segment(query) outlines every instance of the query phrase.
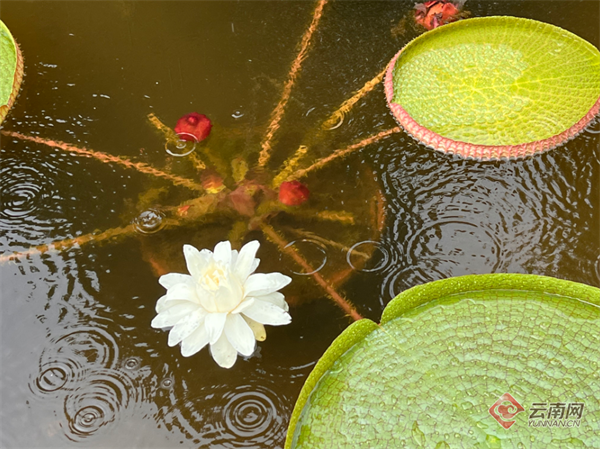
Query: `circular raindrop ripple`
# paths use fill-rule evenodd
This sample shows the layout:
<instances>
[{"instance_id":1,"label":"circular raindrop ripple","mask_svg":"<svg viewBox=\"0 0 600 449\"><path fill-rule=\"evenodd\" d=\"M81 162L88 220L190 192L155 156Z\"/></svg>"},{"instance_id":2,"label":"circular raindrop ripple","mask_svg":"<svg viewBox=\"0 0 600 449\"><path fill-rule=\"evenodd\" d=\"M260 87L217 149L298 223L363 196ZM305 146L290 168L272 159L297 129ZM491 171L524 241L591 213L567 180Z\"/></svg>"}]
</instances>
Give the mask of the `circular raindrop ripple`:
<instances>
[{"instance_id":1,"label":"circular raindrop ripple","mask_svg":"<svg viewBox=\"0 0 600 449\"><path fill-rule=\"evenodd\" d=\"M356 243L349 249L346 255L347 262L354 270L367 273L372 273L381 271L387 268L391 262L391 258L388 249L378 242L368 240Z\"/></svg>"},{"instance_id":2,"label":"circular raindrop ripple","mask_svg":"<svg viewBox=\"0 0 600 449\"><path fill-rule=\"evenodd\" d=\"M221 413L217 415L226 426L220 436L214 439L215 444L221 444L226 447L261 447L268 448L275 447L282 439L285 434L286 426L284 418L286 415L284 405L274 392L263 385L250 384L240 386L224 394L220 400L226 404L220 409Z\"/></svg>"},{"instance_id":3,"label":"circular raindrop ripple","mask_svg":"<svg viewBox=\"0 0 600 449\"><path fill-rule=\"evenodd\" d=\"M404 252L404 268L399 269L390 266L391 273L385 280L388 298L392 298L412 286L450 277L471 274L480 274L497 272L500 266L501 243L494 234L482 225L461 221L457 219L444 218L424 225L413 233L407 241Z\"/></svg>"},{"instance_id":4,"label":"circular raindrop ripple","mask_svg":"<svg viewBox=\"0 0 600 449\"><path fill-rule=\"evenodd\" d=\"M141 365L141 359L138 357L130 357L124 361L122 365L124 369L131 370L137 370Z\"/></svg>"},{"instance_id":5,"label":"circular raindrop ripple","mask_svg":"<svg viewBox=\"0 0 600 449\"><path fill-rule=\"evenodd\" d=\"M445 219L444 221L431 223L419 230L411 239L408 244L408 263L413 265L423 263L443 276L491 272L496 270L499 262L500 244L492 234L480 226L470 223Z\"/></svg>"},{"instance_id":6,"label":"circular raindrop ripple","mask_svg":"<svg viewBox=\"0 0 600 449\"><path fill-rule=\"evenodd\" d=\"M584 132L590 133L593 134L600 134L600 117L596 117L591 121L585 129Z\"/></svg>"},{"instance_id":7,"label":"circular raindrop ripple","mask_svg":"<svg viewBox=\"0 0 600 449\"><path fill-rule=\"evenodd\" d=\"M384 303L402 291L415 285L452 276L497 272L529 273L566 278L583 282L595 274L581 272L581 265L593 269L593 259L587 264L574 264L573 261L589 259L589 246L595 243L597 215L593 202L594 192L589 180L597 177L594 155L587 148L588 140L597 138L592 129L570 142L567 146L522 160L486 162L472 161L431 151L407 140L393 148L386 147L376 157L388 201L388 215L391 219L381 240L395 262L385 269L381 291Z\"/></svg>"},{"instance_id":8,"label":"circular raindrop ripple","mask_svg":"<svg viewBox=\"0 0 600 449\"><path fill-rule=\"evenodd\" d=\"M155 233L161 230L164 226L164 214L160 211L153 209L148 210L144 211L137 217L133 220L133 224L137 232L141 233L146 235Z\"/></svg>"},{"instance_id":9,"label":"circular raindrop ripple","mask_svg":"<svg viewBox=\"0 0 600 449\"><path fill-rule=\"evenodd\" d=\"M68 439L78 441L91 436L104 426L119 420L126 420L127 416L124 412L128 407L131 413L131 404L141 402L143 394L143 390L134 384L132 380L127 374L117 370L101 369L92 372L87 375L84 381L79 383L78 388L65 397L64 409L67 425L62 427Z\"/></svg>"},{"instance_id":10,"label":"circular raindrop ripple","mask_svg":"<svg viewBox=\"0 0 600 449\"><path fill-rule=\"evenodd\" d=\"M261 391L244 391L243 386L240 391L236 391L228 393L229 400L224 409L223 413L227 428L237 437L242 441L250 438L260 440L256 443L262 443L266 439L270 439L268 433L276 413L275 406L267 394Z\"/></svg>"},{"instance_id":11,"label":"circular raindrop ripple","mask_svg":"<svg viewBox=\"0 0 600 449\"><path fill-rule=\"evenodd\" d=\"M314 274L320 271L324 267L327 262L327 251L324 245L315 240L309 239L300 239L288 243L285 248L291 248L296 251L298 251L311 266L311 271L297 266L289 269L289 272L296 275L306 276ZM284 263L284 256L280 254L280 260Z\"/></svg>"},{"instance_id":12,"label":"circular raindrop ripple","mask_svg":"<svg viewBox=\"0 0 600 449\"><path fill-rule=\"evenodd\" d=\"M220 385L204 389L205 395L186 401L181 405L173 407L169 416L165 416L168 427L172 423L189 436L192 441L202 447L221 448L251 448L256 449L282 447L285 437L288 417L290 413L288 400L277 395L263 380L261 384L253 382L235 387Z\"/></svg>"},{"instance_id":13,"label":"circular raindrop ripple","mask_svg":"<svg viewBox=\"0 0 600 449\"><path fill-rule=\"evenodd\" d=\"M45 397L49 394L60 391L72 391L79 388L81 383L85 380L90 370L96 368L110 368L114 366L118 356L118 347L112 336L101 328L88 328L77 330L62 336L48 344L40 357L39 370L39 375L30 382L30 389L38 396Z\"/></svg>"},{"instance_id":14,"label":"circular raindrop ripple","mask_svg":"<svg viewBox=\"0 0 600 449\"><path fill-rule=\"evenodd\" d=\"M68 381L74 377L74 374L68 366L60 364L53 364L55 365L45 368L35 381L35 384L40 392L49 393L61 389Z\"/></svg>"},{"instance_id":15,"label":"circular raindrop ripple","mask_svg":"<svg viewBox=\"0 0 600 449\"><path fill-rule=\"evenodd\" d=\"M196 137L192 134L186 133L179 133L179 136L184 136L193 139L191 140L185 140L181 139L176 142L169 140L165 143L165 149L168 154L175 157L184 157L189 155L195 151L198 141Z\"/></svg>"},{"instance_id":16,"label":"circular raindrop ripple","mask_svg":"<svg viewBox=\"0 0 600 449\"><path fill-rule=\"evenodd\" d=\"M39 207L43 206L44 201L48 198L52 197L52 192L54 187L51 182L51 178L47 177L41 172L21 161L4 160L0 166L0 190L2 193L0 196L0 218L7 220L17 220L22 221L31 216Z\"/></svg>"},{"instance_id":17,"label":"circular raindrop ripple","mask_svg":"<svg viewBox=\"0 0 600 449\"><path fill-rule=\"evenodd\" d=\"M163 379L162 379L159 384L159 388L160 388L164 390L170 390L173 388L174 384L174 379L171 377L167 377Z\"/></svg>"}]
</instances>

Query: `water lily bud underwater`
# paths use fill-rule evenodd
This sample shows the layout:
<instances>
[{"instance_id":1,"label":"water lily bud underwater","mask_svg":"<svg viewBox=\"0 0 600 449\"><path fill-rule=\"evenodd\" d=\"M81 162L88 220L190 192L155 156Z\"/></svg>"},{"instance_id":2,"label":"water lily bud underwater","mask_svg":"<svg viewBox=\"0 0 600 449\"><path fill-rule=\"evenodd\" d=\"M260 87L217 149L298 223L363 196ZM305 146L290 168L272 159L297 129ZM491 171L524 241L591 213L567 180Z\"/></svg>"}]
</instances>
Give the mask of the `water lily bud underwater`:
<instances>
[{"instance_id":1,"label":"water lily bud underwater","mask_svg":"<svg viewBox=\"0 0 600 449\"><path fill-rule=\"evenodd\" d=\"M182 356L191 356L209 344L212 358L224 369L234 366L238 353L248 357L255 351L256 341L266 340L265 325L285 325L291 322L288 304L279 290L291 282L291 278L279 273L254 273L260 262L255 256L260 244L256 241L252 241L243 246L240 251L232 250L230 242L225 241L217 244L212 252L206 249L200 251L189 245L184 245L183 250L189 274L170 273L160 277L159 283L168 290L156 303L157 315L150 324L155 328L170 328L168 344L174 346L181 343Z\"/></svg>"},{"instance_id":2,"label":"water lily bud underwater","mask_svg":"<svg viewBox=\"0 0 600 449\"><path fill-rule=\"evenodd\" d=\"M212 126L210 119L204 115L196 112L191 113L183 116L178 120L174 130L181 140L201 142L209 136Z\"/></svg>"},{"instance_id":3,"label":"water lily bud underwater","mask_svg":"<svg viewBox=\"0 0 600 449\"><path fill-rule=\"evenodd\" d=\"M278 197L279 201L284 204L288 206L296 206L301 204L308 200L310 193L309 189L305 185L295 179L294 181L288 181L284 182L280 185Z\"/></svg>"},{"instance_id":4,"label":"water lily bud underwater","mask_svg":"<svg viewBox=\"0 0 600 449\"><path fill-rule=\"evenodd\" d=\"M428 1L424 3L419 3L415 4L415 22L429 30L436 28L444 24L452 22L456 20L465 1L457 1L453 2L445 0L441 0L439 1Z\"/></svg>"}]
</instances>

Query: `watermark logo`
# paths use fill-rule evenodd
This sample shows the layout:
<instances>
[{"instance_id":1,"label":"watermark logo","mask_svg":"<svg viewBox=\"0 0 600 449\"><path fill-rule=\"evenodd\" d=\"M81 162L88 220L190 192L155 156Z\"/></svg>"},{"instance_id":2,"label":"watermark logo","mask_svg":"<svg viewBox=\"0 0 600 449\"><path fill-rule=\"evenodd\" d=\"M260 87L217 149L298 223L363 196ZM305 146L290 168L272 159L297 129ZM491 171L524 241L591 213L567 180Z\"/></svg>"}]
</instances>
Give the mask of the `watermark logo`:
<instances>
[{"instance_id":1,"label":"watermark logo","mask_svg":"<svg viewBox=\"0 0 600 449\"><path fill-rule=\"evenodd\" d=\"M579 427L583 415L585 404L582 402L534 402L529 409L528 424L529 427L564 427L568 428ZM515 418L518 413L525 411L522 405L509 393L504 393L489 409L489 413L503 428L508 429L516 422Z\"/></svg>"},{"instance_id":2,"label":"watermark logo","mask_svg":"<svg viewBox=\"0 0 600 449\"><path fill-rule=\"evenodd\" d=\"M519 413L524 411L524 409L518 401L508 393L505 393L490 407L489 412L500 425L506 429L508 429L516 422L513 418Z\"/></svg>"},{"instance_id":3,"label":"watermark logo","mask_svg":"<svg viewBox=\"0 0 600 449\"><path fill-rule=\"evenodd\" d=\"M559 402L538 402L532 404L528 421L528 427L565 427L570 428L575 427L579 428L584 409L584 403L580 402L573 402L569 403Z\"/></svg>"}]
</instances>

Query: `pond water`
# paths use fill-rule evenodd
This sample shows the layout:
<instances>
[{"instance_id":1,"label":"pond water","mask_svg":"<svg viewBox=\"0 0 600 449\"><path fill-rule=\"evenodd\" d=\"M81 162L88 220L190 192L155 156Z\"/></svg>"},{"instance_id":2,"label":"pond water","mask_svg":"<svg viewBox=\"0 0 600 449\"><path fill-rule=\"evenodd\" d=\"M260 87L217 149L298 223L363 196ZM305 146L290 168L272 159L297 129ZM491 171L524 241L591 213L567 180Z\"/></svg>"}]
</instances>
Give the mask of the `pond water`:
<instances>
[{"instance_id":1,"label":"pond water","mask_svg":"<svg viewBox=\"0 0 600 449\"><path fill-rule=\"evenodd\" d=\"M321 354L350 321L301 268L255 228L229 216L104 240L2 262L1 268L1 447L147 447L282 448L288 420L301 386ZM504 272L543 274L599 286L600 222L600 123L596 122L577 138L552 151L520 161L479 162L441 154L421 146L403 133L394 133L304 178L312 197L294 213L282 213L271 221L285 241L295 246L365 316L378 321L384 307L397 293L417 284L462 274ZM165 153L164 140L149 123L146 115L153 113L170 126L192 110L208 115L215 124L208 145L225 155L242 155L254 162L315 7L313 2L2 2L2 18L22 46L26 77L18 100L2 129L62 142L145 163L180 176L194 176L188 163ZM141 213L160 215L199 194L146 174L38 143L2 136L1 171L0 247L3 254L127 225ZM309 146L308 162L396 126L386 106L381 85L361 99L336 129L321 131L321 124L340 104L380 72L395 53L417 34L413 28L398 26L413 6L412 2L337 2L326 4L277 131L267 172L274 172L301 145ZM157 282L159 273L183 270L182 243L209 248L232 235L230 229L243 229L239 241L260 240L261 272L281 271L294 278L286 293L291 303L292 324L267 328L268 337L249 358L240 358L230 371L217 367L206 349L188 359L167 345L167 333L150 327L156 301L165 291ZM600 10L598 2L466 2L472 16L513 15L553 23L600 47Z\"/></svg>"}]
</instances>

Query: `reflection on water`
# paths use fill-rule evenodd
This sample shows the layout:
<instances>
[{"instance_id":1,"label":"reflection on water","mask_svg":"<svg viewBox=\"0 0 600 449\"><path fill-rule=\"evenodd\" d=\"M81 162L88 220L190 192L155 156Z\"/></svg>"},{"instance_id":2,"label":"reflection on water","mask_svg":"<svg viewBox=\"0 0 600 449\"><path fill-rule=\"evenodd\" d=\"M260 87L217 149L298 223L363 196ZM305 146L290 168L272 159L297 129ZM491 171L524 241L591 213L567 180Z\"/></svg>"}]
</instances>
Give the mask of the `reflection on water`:
<instances>
[{"instance_id":1,"label":"reflection on water","mask_svg":"<svg viewBox=\"0 0 600 449\"><path fill-rule=\"evenodd\" d=\"M170 271L185 271L180 247L194 237L210 248L226 234L224 224L169 230L161 209L191 198L179 187L161 198L163 186L122 167L3 137L0 164L0 247L3 253L132 223L138 228L136 237L35 255L2 265L0 446L7 447L48 446L282 448L287 424L296 396L319 356L349 322L312 284L308 275L262 243L261 270L291 272L296 290L285 292L292 302L292 324L283 328L273 328L252 356L241 358L231 371L220 369L205 350L188 359L166 344L165 334L150 327L156 300L164 293L154 273L168 263ZM383 307L394 295L419 283L469 273L514 272L546 274L600 286L599 208L600 122L596 121L580 136L554 151L521 161L482 163L437 153L420 146L403 133L390 136L308 179L311 211L330 212L345 208L362 212L354 217L333 217L356 226L315 220L313 215L277 218L289 241L325 277L336 275L343 291L365 315L378 321ZM168 158L163 143L146 124L146 115L153 111L171 124L192 109L208 115L216 126L210 139L222 138L240 151L254 149L263 133L314 5L309 2L6 2L2 3L2 16L23 47L27 73L21 95L3 128L63 141L144 162L175 173L185 173L184 158ZM413 2L329 2L285 114L271 169L275 169L301 145L311 144L319 156L395 126L379 88L365 97L330 130L319 131L320 125L336 107L378 73L412 34L391 33ZM549 9L536 2L468 2L472 15L512 14L550 22L570 30L598 46L598 12L592 2L581 2L576 10L567 2L553 2ZM381 184L386 202L372 200Z\"/></svg>"}]
</instances>

